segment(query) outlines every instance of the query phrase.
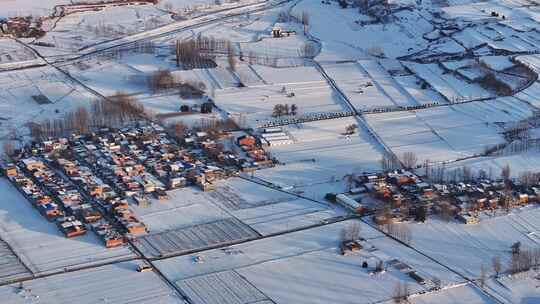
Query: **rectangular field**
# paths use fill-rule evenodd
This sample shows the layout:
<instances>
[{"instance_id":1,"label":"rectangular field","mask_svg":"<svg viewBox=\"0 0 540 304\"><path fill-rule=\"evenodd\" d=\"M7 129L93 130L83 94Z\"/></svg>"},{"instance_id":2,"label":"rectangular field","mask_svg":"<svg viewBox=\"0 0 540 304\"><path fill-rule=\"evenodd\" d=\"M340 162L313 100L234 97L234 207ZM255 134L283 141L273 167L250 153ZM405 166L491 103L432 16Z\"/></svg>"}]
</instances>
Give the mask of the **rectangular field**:
<instances>
[{"instance_id":1,"label":"rectangular field","mask_svg":"<svg viewBox=\"0 0 540 304\"><path fill-rule=\"evenodd\" d=\"M412 293L423 291L429 288L431 278L436 277L442 280L444 286L463 282L463 279L411 249L387 238L367 225L360 222L362 236L366 241L362 250L345 256L341 255L339 248L339 241L342 230L354 221L349 221L319 227L223 248L201 252L197 254L203 262L195 263L192 256L181 256L158 261L155 264L169 280L177 282L184 292L196 294L194 304L218 304L225 303L244 304L248 294L255 304L263 300L261 293L276 303L313 304L352 304L384 303L391 300L393 290L397 283L407 283ZM421 285L392 265L396 259L413 269L426 280L426 285ZM370 274L378 260L386 265L386 271L376 275ZM367 269L360 267L364 261L369 264Z\"/></svg>"},{"instance_id":2,"label":"rectangular field","mask_svg":"<svg viewBox=\"0 0 540 304\"><path fill-rule=\"evenodd\" d=\"M10 249L8 244L1 239L0 240L0 283L10 282L10 281L18 279L30 277L32 275L26 267L22 263L12 250Z\"/></svg>"},{"instance_id":3,"label":"rectangular field","mask_svg":"<svg viewBox=\"0 0 540 304\"><path fill-rule=\"evenodd\" d=\"M209 223L192 226L182 229L178 229L149 235L139 238L136 245L146 257L161 257L176 254L186 253L194 250L198 250L208 248L219 245L225 245L230 243L252 239L259 235L253 229L238 221L231 219L225 219Z\"/></svg>"},{"instance_id":4,"label":"rectangular field","mask_svg":"<svg viewBox=\"0 0 540 304\"><path fill-rule=\"evenodd\" d=\"M205 275L183 280L176 283L192 304L259 304L274 303L256 288L248 281L242 277L235 271L227 271L223 272Z\"/></svg>"},{"instance_id":5,"label":"rectangular field","mask_svg":"<svg viewBox=\"0 0 540 304\"><path fill-rule=\"evenodd\" d=\"M29 303L58 304L76 303L81 304L116 303L158 304L188 304L154 272L137 273L138 262L132 261L112 264L100 267L65 273L27 281L20 285L16 284L0 287L0 303L5 304L25 304Z\"/></svg>"}]
</instances>

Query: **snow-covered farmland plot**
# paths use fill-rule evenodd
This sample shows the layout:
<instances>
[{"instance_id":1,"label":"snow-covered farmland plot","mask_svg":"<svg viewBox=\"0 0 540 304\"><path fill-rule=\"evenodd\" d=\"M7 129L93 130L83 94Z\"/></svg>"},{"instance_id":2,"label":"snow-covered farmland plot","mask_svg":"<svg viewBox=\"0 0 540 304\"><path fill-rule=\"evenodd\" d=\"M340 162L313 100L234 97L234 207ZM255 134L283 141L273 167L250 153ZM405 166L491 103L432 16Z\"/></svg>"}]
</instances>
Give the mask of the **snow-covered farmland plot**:
<instances>
[{"instance_id":1,"label":"snow-covered farmland plot","mask_svg":"<svg viewBox=\"0 0 540 304\"><path fill-rule=\"evenodd\" d=\"M147 257L162 257L175 254L185 254L191 251L207 249L216 246L222 246L236 242L245 241L256 238L258 234L248 226L233 218L229 218L203 224L195 225L180 229L176 229L149 235L139 238L135 244L140 251Z\"/></svg>"},{"instance_id":2,"label":"snow-covered farmland plot","mask_svg":"<svg viewBox=\"0 0 540 304\"><path fill-rule=\"evenodd\" d=\"M449 173L450 172L455 169L459 169L465 166L471 169L473 173L478 174L482 170L485 172L492 172L495 176L499 176L501 169L507 165L511 166L511 173L512 177L517 179L523 172L536 172L540 171L540 156L536 150L530 150L530 151L517 154L513 154L505 156L489 157L481 157L457 162L447 167Z\"/></svg>"},{"instance_id":3,"label":"snow-covered farmland plot","mask_svg":"<svg viewBox=\"0 0 540 304\"><path fill-rule=\"evenodd\" d=\"M32 303L49 304L72 303L88 304L105 303L174 304L186 304L155 272L148 272L140 273L136 271L138 264L134 262L123 262L105 266L47 277L24 282L22 285L17 284L0 287L0 298L3 304L21 304Z\"/></svg>"},{"instance_id":4,"label":"snow-covered farmland plot","mask_svg":"<svg viewBox=\"0 0 540 304\"><path fill-rule=\"evenodd\" d=\"M248 127L256 127L274 120L272 116L275 104L297 105L298 110L297 116L306 116L314 114L345 111L346 109L339 97L335 95L331 88L314 67L285 68L281 69L253 66L257 73L268 85L249 87L224 89L215 91L215 104L230 114L234 118L242 117Z\"/></svg>"},{"instance_id":5,"label":"snow-covered farmland plot","mask_svg":"<svg viewBox=\"0 0 540 304\"><path fill-rule=\"evenodd\" d=\"M499 299L505 302L510 303L535 304L540 300L540 292L538 288L538 271L533 270L522 273L519 273L515 275L504 275L492 278L486 282L486 285L497 294Z\"/></svg>"},{"instance_id":6,"label":"snow-covered farmland plot","mask_svg":"<svg viewBox=\"0 0 540 304\"><path fill-rule=\"evenodd\" d=\"M368 110L376 108L380 108L391 107L396 105L384 92L380 86L373 85L374 81L361 67L357 62L352 63L330 64L322 65L327 73L336 83L339 88L347 97L355 108L360 111L364 110Z\"/></svg>"},{"instance_id":7,"label":"snow-covered farmland plot","mask_svg":"<svg viewBox=\"0 0 540 304\"><path fill-rule=\"evenodd\" d=\"M180 281L176 283L182 291L193 304L248 304L252 303L269 304L273 303L260 291L252 285L244 278L234 271L227 271L218 273L205 275Z\"/></svg>"},{"instance_id":8,"label":"snow-covered farmland plot","mask_svg":"<svg viewBox=\"0 0 540 304\"><path fill-rule=\"evenodd\" d=\"M518 99L526 102L531 104L536 107L540 106L540 82L534 82L532 85L526 88L513 96Z\"/></svg>"},{"instance_id":9,"label":"snow-covered farmland plot","mask_svg":"<svg viewBox=\"0 0 540 304\"><path fill-rule=\"evenodd\" d=\"M415 99L417 103L422 105L431 104L442 104L447 103L442 96L431 88L422 88L422 81L412 74L407 76L394 76L394 78L403 88L410 95Z\"/></svg>"},{"instance_id":10,"label":"snow-covered farmland plot","mask_svg":"<svg viewBox=\"0 0 540 304\"><path fill-rule=\"evenodd\" d=\"M44 62L35 55L31 50L12 40L8 39L0 39L0 70L14 68L23 65L25 66L37 64L43 64Z\"/></svg>"},{"instance_id":11,"label":"snow-covered farmland plot","mask_svg":"<svg viewBox=\"0 0 540 304\"><path fill-rule=\"evenodd\" d=\"M11 249L7 243L0 238L0 283L8 282L14 280L23 278L27 278L31 276L31 274L25 266L19 259Z\"/></svg>"},{"instance_id":12,"label":"snow-covered farmland plot","mask_svg":"<svg viewBox=\"0 0 540 304\"><path fill-rule=\"evenodd\" d=\"M465 284L463 285L454 286L441 290L432 292L422 295L416 295L407 300L412 304L430 304L434 303L443 304L461 304L465 303L470 304L493 304L497 303L485 294L477 287L471 284ZM389 304L393 302L384 303Z\"/></svg>"},{"instance_id":13,"label":"snow-covered farmland plot","mask_svg":"<svg viewBox=\"0 0 540 304\"><path fill-rule=\"evenodd\" d=\"M237 245L225 248L197 253L199 262L194 262L193 256L183 256L157 261L156 265L168 279L176 282L184 290L188 285L194 285L204 301L194 303L215 304L228 303L218 295L229 295L236 289L244 290L243 295L262 296L251 292L251 285L275 303L315 304L324 303L342 304L354 303L359 304L383 301L392 299L392 291L398 282L407 283L413 293L429 288L429 282L424 286L417 283L410 277L393 266L402 262L428 281L434 277L441 279L443 286L463 281L459 277L421 255L387 238L367 225L361 224L361 234L367 241L363 243L364 249L346 256L341 255L339 251L339 240L342 229L352 222L348 221ZM209 280L224 277L236 277L234 273L238 274L243 280L229 280L237 284L227 283L220 288L228 290L220 294L216 288L216 284L205 284ZM378 260L388 266L386 272L375 275L370 274ZM369 264L367 269L360 266L364 260ZM235 303L245 303L236 298Z\"/></svg>"},{"instance_id":14,"label":"snow-covered farmland plot","mask_svg":"<svg viewBox=\"0 0 540 304\"><path fill-rule=\"evenodd\" d=\"M341 180L345 175L353 173L370 172L380 169L379 162L382 155L375 141L360 128L357 133L349 136L344 135L347 126L358 123L353 117L312 122L285 126L284 130L293 138L293 144L271 147L270 152L284 165L270 169L266 169L256 173L260 177L285 188L290 187L307 187L318 184L333 183L337 180ZM325 187L320 186L319 190L312 192L305 188L306 195L314 194L317 198L321 193L318 192Z\"/></svg>"},{"instance_id":15,"label":"snow-covered farmland plot","mask_svg":"<svg viewBox=\"0 0 540 304\"><path fill-rule=\"evenodd\" d=\"M216 190L208 194L215 204L224 208L233 216L248 225L259 233L265 235L299 228L321 223L321 221L345 214L345 211L341 209L337 206L326 203L319 203L298 197L294 195L279 191L244 180L235 178L225 181L218 186ZM309 195L312 193L304 193Z\"/></svg>"},{"instance_id":16,"label":"snow-covered farmland plot","mask_svg":"<svg viewBox=\"0 0 540 304\"><path fill-rule=\"evenodd\" d=\"M229 215L214 205L208 196L210 195L192 187L188 187L174 190L168 193L170 199L160 201L150 197L150 206L144 207L133 205L131 208L140 219L147 225L152 234L165 231L184 228L199 224L202 224L227 218Z\"/></svg>"},{"instance_id":17,"label":"snow-covered farmland plot","mask_svg":"<svg viewBox=\"0 0 540 304\"><path fill-rule=\"evenodd\" d=\"M28 268L35 274L41 274L77 268L136 257L128 246L107 249L95 233L89 231L86 235L70 239L66 238L59 230L54 223L48 222L6 179L0 179L0 192L3 198L0 202L0 238L9 244L15 253Z\"/></svg>"},{"instance_id":18,"label":"snow-covered farmland plot","mask_svg":"<svg viewBox=\"0 0 540 304\"><path fill-rule=\"evenodd\" d=\"M103 42L152 29L173 21L169 13L162 11L152 5L133 5L108 8L100 11L90 11L68 15L58 20L54 19L49 19L43 27L48 30L48 34L38 40L41 42L48 43L54 45L57 49L74 51Z\"/></svg>"},{"instance_id":19,"label":"snow-covered farmland plot","mask_svg":"<svg viewBox=\"0 0 540 304\"><path fill-rule=\"evenodd\" d=\"M371 60L362 60L358 62L367 75L368 74L371 79L374 86L376 87L386 96L397 106L414 106L419 104L407 91L403 89L377 61Z\"/></svg>"},{"instance_id":20,"label":"snow-covered farmland plot","mask_svg":"<svg viewBox=\"0 0 540 304\"><path fill-rule=\"evenodd\" d=\"M358 9L352 7L345 9L340 8L337 3L325 4L318 1L303 1L294 7L293 14L300 17L303 11L310 15L310 34L322 41L322 52L316 59L333 61L337 60L365 58L365 54L372 49L379 49L390 58L394 58L418 52L427 46L427 41L423 39L422 35L433 30L432 24L428 21L432 16L426 11L421 12L415 11L403 10L395 13L393 22L386 24L376 22L369 23L375 19L363 14L359 14Z\"/></svg>"},{"instance_id":21,"label":"snow-covered farmland plot","mask_svg":"<svg viewBox=\"0 0 540 304\"><path fill-rule=\"evenodd\" d=\"M70 111L82 106L86 107L90 105L91 95L79 85L74 83L52 68L44 68L46 67L16 72L5 72L0 75L0 136L4 136L12 128L19 131L28 121L38 122L43 119L50 118L56 118L63 115L64 111ZM38 102L33 96L44 96L43 102Z\"/></svg>"},{"instance_id":22,"label":"snow-covered farmland plot","mask_svg":"<svg viewBox=\"0 0 540 304\"><path fill-rule=\"evenodd\" d=\"M481 87L478 84L470 83L464 80L458 78L454 75L445 73L443 69L436 64L421 64L408 62L404 64L409 68L420 78L429 84L434 89L448 100L453 102L477 99L491 97L494 95Z\"/></svg>"},{"instance_id":23,"label":"snow-covered farmland plot","mask_svg":"<svg viewBox=\"0 0 540 304\"><path fill-rule=\"evenodd\" d=\"M514 210L510 214L492 218L483 218L478 225L467 225L456 222L447 223L437 220L431 220L424 224L410 224L413 236L412 245L423 253L456 270L467 277L479 277L481 265L491 265L492 257L499 257L504 265L508 265L511 257L510 246L517 241L521 242L522 248L537 248L540 243L539 232L540 232L539 209L534 206L518 210ZM491 268L486 266L488 273L492 273Z\"/></svg>"},{"instance_id":24,"label":"snow-covered farmland plot","mask_svg":"<svg viewBox=\"0 0 540 304\"><path fill-rule=\"evenodd\" d=\"M532 114L532 110L530 106L511 97L482 102L474 102L442 107L437 107L408 112L399 112L365 115L368 122L375 130L386 144L399 156L406 152L414 152L421 160L442 161L454 160L469 156L481 154L486 148L504 142L504 137L500 134L503 130L494 123L502 123L516 121L526 118Z\"/></svg>"}]
</instances>

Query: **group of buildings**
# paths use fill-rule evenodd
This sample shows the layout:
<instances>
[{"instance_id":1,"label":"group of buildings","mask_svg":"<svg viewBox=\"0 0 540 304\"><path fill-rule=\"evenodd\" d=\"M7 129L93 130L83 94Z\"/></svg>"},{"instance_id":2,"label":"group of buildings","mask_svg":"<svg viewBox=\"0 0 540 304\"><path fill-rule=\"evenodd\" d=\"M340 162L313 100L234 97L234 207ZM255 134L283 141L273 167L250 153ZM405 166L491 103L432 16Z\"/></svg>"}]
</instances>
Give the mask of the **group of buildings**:
<instances>
[{"instance_id":1,"label":"group of buildings","mask_svg":"<svg viewBox=\"0 0 540 304\"><path fill-rule=\"evenodd\" d=\"M358 213L364 213L368 211L375 213L374 220L377 224L384 224L414 219L422 221L431 214L436 214L445 219L456 219L467 224L478 224L480 212L487 211L506 210L540 201L540 185L533 184L529 185L518 184L511 181L493 180L486 178L464 182L442 183L428 183L414 173L403 170L398 170L384 173L367 175L356 177L349 192L331 197L338 203Z\"/></svg>"},{"instance_id":2,"label":"group of buildings","mask_svg":"<svg viewBox=\"0 0 540 304\"><path fill-rule=\"evenodd\" d=\"M153 202L166 200L173 189L194 185L204 191L213 190L217 181L271 161L254 137L247 135L235 137L232 133L210 134L203 132L190 133L180 142L169 136L161 126L154 124L143 124L121 129L103 129L87 135L73 135L68 138L58 138L33 144L15 153L13 163L3 165L5 175L48 220L55 221L62 232L69 238L87 233L87 229L92 229L101 237L107 247L121 246L127 239L146 234L149 230L130 208L132 204L144 207Z\"/></svg>"},{"instance_id":3,"label":"group of buildings","mask_svg":"<svg viewBox=\"0 0 540 304\"><path fill-rule=\"evenodd\" d=\"M2 18L0 15L0 35L8 35L19 38L38 37L44 36L45 32L41 29L42 23L41 19L29 16L25 17L18 17Z\"/></svg>"}]
</instances>

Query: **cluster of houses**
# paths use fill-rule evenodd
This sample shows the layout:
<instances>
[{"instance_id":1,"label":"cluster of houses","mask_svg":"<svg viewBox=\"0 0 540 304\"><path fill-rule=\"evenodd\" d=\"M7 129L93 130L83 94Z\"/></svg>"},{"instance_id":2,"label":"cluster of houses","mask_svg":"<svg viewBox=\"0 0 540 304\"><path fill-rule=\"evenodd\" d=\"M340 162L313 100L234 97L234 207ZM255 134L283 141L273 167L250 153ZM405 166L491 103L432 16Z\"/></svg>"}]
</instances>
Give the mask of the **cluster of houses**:
<instances>
[{"instance_id":1,"label":"cluster of houses","mask_svg":"<svg viewBox=\"0 0 540 304\"><path fill-rule=\"evenodd\" d=\"M540 201L540 186L527 186L514 184L510 181L483 179L468 182L446 183L428 183L414 173L403 170L397 170L384 173L358 176L354 179L352 187L348 193L328 196L331 200L357 213L363 213L368 211L375 212L374 221L379 225L415 219L423 222L428 214L436 214L448 219L454 218L466 224L476 224L479 220L479 213L483 211L494 211L498 209L508 209ZM376 212L384 209L388 212Z\"/></svg>"},{"instance_id":2,"label":"cluster of houses","mask_svg":"<svg viewBox=\"0 0 540 304\"><path fill-rule=\"evenodd\" d=\"M86 225L97 221L101 219L101 215L95 207L82 197L75 186L71 184L58 173L47 165L44 161L32 157L21 159L15 164L7 164L4 169L6 175L9 179L30 202L37 208L39 212L49 220L55 222L60 230L64 233L66 237L74 237L86 234Z\"/></svg>"},{"instance_id":3,"label":"cluster of houses","mask_svg":"<svg viewBox=\"0 0 540 304\"><path fill-rule=\"evenodd\" d=\"M145 208L153 198L159 202L167 199L170 190L193 185L204 191L213 190L218 180L272 163L256 138L245 134L236 137L231 133L210 134L201 132L187 134L181 144L171 138L160 125L145 124L119 129L105 128L87 135L73 135L68 138L57 138L33 144L22 150L17 151L13 157L16 163L3 165L4 173L47 219L56 222L67 238L84 234L90 228L101 237L107 247L114 247L124 244L126 239L138 237L147 233L149 229L137 217L130 208L131 203Z\"/></svg>"},{"instance_id":4,"label":"cluster of houses","mask_svg":"<svg viewBox=\"0 0 540 304\"><path fill-rule=\"evenodd\" d=\"M9 35L18 38L41 37L46 33L41 29L42 23L41 19L28 16L26 17L16 17L4 18L0 17L0 35Z\"/></svg>"},{"instance_id":5,"label":"cluster of houses","mask_svg":"<svg viewBox=\"0 0 540 304\"><path fill-rule=\"evenodd\" d=\"M270 166L273 164L273 159L272 161L262 146L266 143L263 138L257 138L251 135L244 135L237 138L237 143L246 154L250 158L254 161L254 166L244 167L242 171L251 171L259 167Z\"/></svg>"}]
</instances>

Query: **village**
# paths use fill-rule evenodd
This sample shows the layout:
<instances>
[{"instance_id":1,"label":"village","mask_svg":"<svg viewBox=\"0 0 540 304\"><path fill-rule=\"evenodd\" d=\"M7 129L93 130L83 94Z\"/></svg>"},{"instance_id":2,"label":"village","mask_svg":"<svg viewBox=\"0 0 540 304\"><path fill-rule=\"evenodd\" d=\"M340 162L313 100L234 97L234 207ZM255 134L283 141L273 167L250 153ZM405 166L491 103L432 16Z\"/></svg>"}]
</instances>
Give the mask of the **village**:
<instances>
[{"instance_id":1,"label":"village","mask_svg":"<svg viewBox=\"0 0 540 304\"><path fill-rule=\"evenodd\" d=\"M349 182L349 191L341 194L327 193L326 199L342 206L360 215L373 214L373 221L378 225L411 221L425 222L429 216L435 216L445 221L455 220L465 224L478 224L481 218L498 214L508 214L512 209L538 203L540 198L540 185L533 182L533 177L529 180L513 181L507 177L498 179L490 179L486 177L457 182L445 182L433 183L425 181L422 177L409 170L400 169L382 173L378 173L355 176Z\"/></svg>"},{"instance_id":2,"label":"village","mask_svg":"<svg viewBox=\"0 0 540 304\"><path fill-rule=\"evenodd\" d=\"M166 204L168 198L167 191L192 185L204 191L212 191L219 180L272 164L253 136L243 135L236 137L229 133L218 134L213 140L206 132L197 132L185 138L180 145L157 124L143 125L118 130L102 129L95 133L55 139L34 144L20 151L13 158L14 162L2 164L5 175L48 221L55 222L66 237L70 238L85 234L87 230L92 230L101 238L107 248L123 245L126 240L147 234L149 228L132 213L129 206L133 204L143 207L148 206L150 196Z\"/></svg>"},{"instance_id":3,"label":"village","mask_svg":"<svg viewBox=\"0 0 540 304\"><path fill-rule=\"evenodd\" d=\"M0 5L0 304L136 303L149 304L539 304L540 300L540 73L540 5L533 1L414 0L7 0Z\"/></svg>"}]
</instances>

